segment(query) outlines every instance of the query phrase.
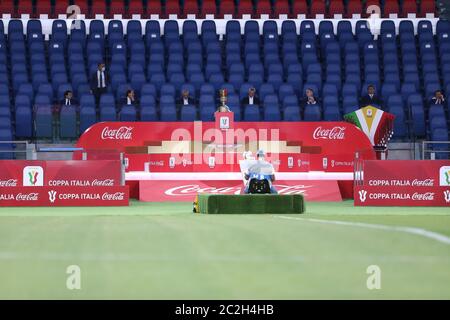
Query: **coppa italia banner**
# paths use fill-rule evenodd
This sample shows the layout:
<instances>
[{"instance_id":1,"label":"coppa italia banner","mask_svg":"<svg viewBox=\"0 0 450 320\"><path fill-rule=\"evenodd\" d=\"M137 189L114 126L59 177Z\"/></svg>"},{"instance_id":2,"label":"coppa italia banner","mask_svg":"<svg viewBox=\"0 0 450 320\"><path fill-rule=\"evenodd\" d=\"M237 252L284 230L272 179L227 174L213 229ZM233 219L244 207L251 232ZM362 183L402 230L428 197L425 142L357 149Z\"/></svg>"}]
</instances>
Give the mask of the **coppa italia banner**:
<instances>
[{"instance_id":1,"label":"coppa italia banner","mask_svg":"<svg viewBox=\"0 0 450 320\"><path fill-rule=\"evenodd\" d=\"M39 187L43 186L62 187L95 187L118 186L121 184L121 164L119 160L98 160L92 161L86 160L72 161L46 161L12 160L0 160L0 189L3 187Z\"/></svg>"},{"instance_id":2,"label":"coppa italia banner","mask_svg":"<svg viewBox=\"0 0 450 320\"><path fill-rule=\"evenodd\" d=\"M389 188L377 186L356 186L354 190L354 202L355 206L450 206L450 187L422 187L400 186Z\"/></svg>"},{"instance_id":3,"label":"coppa italia banner","mask_svg":"<svg viewBox=\"0 0 450 320\"><path fill-rule=\"evenodd\" d=\"M364 161L363 166L363 183L354 187L354 202L356 206L450 206L450 161L446 160L377 160L373 161Z\"/></svg>"},{"instance_id":4,"label":"coppa italia banner","mask_svg":"<svg viewBox=\"0 0 450 320\"><path fill-rule=\"evenodd\" d=\"M240 194L243 188L243 182L238 180L234 181L230 180L198 181L181 181L153 180L149 181L139 181L139 201L193 201L197 193L226 194ZM277 180L274 185L279 194L303 194L308 201L342 201L340 190L336 181L318 180L303 180L305 181L291 180L287 181Z\"/></svg>"},{"instance_id":5,"label":"coppa italia banner","mask_svg":"<svg viewBox=\"0 0 450 320\"><path fill-rule=\"evenodd\" d=\"M95 124L83 133L76 146L86 149L113 150L124 152L128 163L127 171L145 171L145 162L149 163L150 171L166 172L177 171L196 171L215 166L214 170L240 172L239 167L233 164L220 165L219 157L223 154L235 154L236 159L241 159L244 151L264 149L271 161L279 161L280 170L290 170L296 167L303 167L303 159L297 156L303 154L308 156L308 171L353 172L353 160L355 152L359 152L362 159L377 159L371 143L365 134L353 124L342 122L234 122L233 126L224 131L217 128L215 122L103 122ZM75 153L73 158L77 159L82 155ZM302 165L298 165L299 159Z\"/></svg>"},{"instance_id":6,"label":"coppa italia banner","mask_svg":"<svg viewBox=\"0 0 450 320\"><path fill-rule=\"evenodd\" d=\"M0 200L1 206L27 206L34 207L43 206L47 207L58 206L128 206L129 202L129 191L128 186L96 187L52 187L45 186L41 187L8 187L0 188Z\"/></svg>"}]
</instances>

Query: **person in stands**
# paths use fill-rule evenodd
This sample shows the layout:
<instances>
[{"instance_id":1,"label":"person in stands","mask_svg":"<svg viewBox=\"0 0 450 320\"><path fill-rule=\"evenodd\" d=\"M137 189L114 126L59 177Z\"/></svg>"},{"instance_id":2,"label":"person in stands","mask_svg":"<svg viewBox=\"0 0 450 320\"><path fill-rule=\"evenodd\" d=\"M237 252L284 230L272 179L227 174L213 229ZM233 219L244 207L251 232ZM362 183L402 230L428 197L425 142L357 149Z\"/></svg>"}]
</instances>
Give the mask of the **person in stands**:
<instances>
[{"instance_id":1,"label":"person in stands","mask_svg":"<svg viewBox=\"0 0 450 320\"><path fill-rule=\"evenodd\" d=\"M445 98L442 91L440 90L436 90L434 95L430 100L429 104L432 105L444 105L445 103Z\"/></svg>"},{"instance_id":2,"label":"person in stands","mask_svg":"<svg viewBox=\"0 0 450 320\"><path fill-rule=\"evenodd\" d=\"M195 105L195 99L190 96L190 92L186 89L184 89L181 94L181 96L178 100L178 106L180 110L182 106L189 105Z\"/></svg>"},{"instance_id":3,"label":"person in stands","mask_svg":"<svg viewBox=\"0 0 450 320\"><path fill-rule=\"evenodd\" d=\"M60 104L63 106L78 106L79 104L77 100L73 97L73 94L71 90L67 90L64 94L64 98L62 99Z\"/></svg>"},{"instance_id":4,"label":"person in stands","mask_svg":"<svg viewBox=\"0 0 450 320\"><path fill-rule=\"evenodd\" d=\"M360 107L362 108L370 105L371 106L378 107L382 109L383 107L383 102L382 98L377 95L376 92L375 86L371 84L367 88L367 95L361 97L360 102Z\"/></svg>"},{"instance_id":5,"label":"person in stands","mask_svg":"<svg viewBox=\"0 0 450 320\"><path fill-rule=\"evenodd\" d=\"M101 95L107 92L107 85L109 80L106 73L105 64L102 62L98 64L97 71L93 73L91 77L91 91L94 95L96 100L97 106L99 103Z\"/></svg>"},{"instance_id":6,"label":"person in stands","mask_svg":"<svg viewBox=\"0 0 450 320\"><path fill-rule=\"evenodd\" d=\"M305 96L301 101L301 105L302 109L304 109L309 105L315 105L319 103L318 100L318 99L315 95L313 90L311 88L307 88L305 91Z\"/></svg>"},{"instance_id":7,"label":"person in stands","mask_svg":"<svg viewBox=\"0 0 450 320\"><path fill-rule=\"evenodd\" d=\"M139 104L136 96L134 90L130 89L128 91L127 89L126 95L122 102L122 105L129 105L136 106Z\"/></svg>"},{"instance_id":8,"label":"person in stands","mask_svg":"<svg viewBox=\"0 0 450 320\"><path fill-rule=\"evenodd\" d=\"M241 102L241 105L245 106L248 105L260 105L260 101L258 97L256 95L256 89L252 87L248 90L248 94L247 97L243 98Z\"/></svg>"}]
</instances>

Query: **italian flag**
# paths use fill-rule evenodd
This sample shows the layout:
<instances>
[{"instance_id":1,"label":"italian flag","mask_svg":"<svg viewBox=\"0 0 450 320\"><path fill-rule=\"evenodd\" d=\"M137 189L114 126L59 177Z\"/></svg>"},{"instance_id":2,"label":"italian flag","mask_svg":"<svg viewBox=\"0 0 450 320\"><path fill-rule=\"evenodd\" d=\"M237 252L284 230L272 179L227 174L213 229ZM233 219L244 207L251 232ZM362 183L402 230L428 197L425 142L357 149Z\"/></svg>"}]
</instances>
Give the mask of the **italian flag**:
<instances>
[{"instance_id":1,"label":"italian flag","mask_svg":"<svg viewBox=\"0 0 450 320\"><path fill-rule=\"evenodd\" d=\"M368 137L373 146L386 146L393 133L393 124L395 117L393 114L391 114L372 106L367 106L360 109L350 113L343 116L345 120L354 124L365 133Z\"/></svg>"}]
</instances>

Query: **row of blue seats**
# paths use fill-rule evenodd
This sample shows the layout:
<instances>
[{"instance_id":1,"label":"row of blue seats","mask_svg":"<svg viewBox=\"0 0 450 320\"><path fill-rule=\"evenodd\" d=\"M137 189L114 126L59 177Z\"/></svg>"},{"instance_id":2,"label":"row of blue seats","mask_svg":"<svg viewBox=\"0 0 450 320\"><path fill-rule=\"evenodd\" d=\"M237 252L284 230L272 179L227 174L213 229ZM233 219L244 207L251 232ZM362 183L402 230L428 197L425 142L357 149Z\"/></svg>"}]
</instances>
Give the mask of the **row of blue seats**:
<instances>
[{"instance_id":1,"label":"row of blue seats","mask_svg":"<svg viewBox=\"0 0 450 320\"><path fill-rule=\"evenodd\" d=\"M194 98L206 92L214 96L220 88L226 88L230 93L237 92L241 99L245 96L250 86L255 88L262 99L268 94L273 94L277 91L281 101L289 94L298 98L303 97L306 89L311 88L318 95L325 97L351 97L356 99L365 94L369 84L378 83L373 78L360 87L356 80L343 83L341 87L337 82L328 82L312 81L313 77L309 78L309 82L303 83L301 78L293 76L288 78L286 83L276 74L269 77L268 82L256 81L257 77L251 77L252 82L243 82L243 78L239 81L226 83L221 74L217 74L210 78L210 82L205 84L204 77L192 77L187 84L184 77L175 75L167 83L164 75L153 75L149 84L144 77L136 77L130 84L125 78L117 77L113 79L109 91L113 93L117 100L124 96L126 90L133 88L138 95L151 95L157 97L164 95L178 96L182 90L188 90ZM75 91L75 95L79 97L90 91L89 85L84 82L72 85L66 82L68 78L59 79L59 75L55 75L52 83L43 82L36 87L24 78L14 86L16 96L26 95L31 103L46 104L46 98L40 98L35 101L38 96L47 96L51 104L62 98L65 90ZM406 101L411 94L417 93L418 85L412 82L406 82L401 85L385 81L378 91L387 99L390 95L400 93ZM436 90L443 89L438 82L432 82L425 87L425 100L430 99ZM9 89L7 84L0 84L0 104L9 104ZM445 88L445 92L450 92L450 84Z\"/></svg>"},{"instance_id":2,"label":"row of blue seats","mask_svg":"<svg viewBox=\"0 0 450 320\"><path fill-rule=\"evenodd\" d=\"M146 121L191 121L198 120L209 121L213 120L214 107L205 107L200 110L194 106L182 106L179 116L174 105L168 105L159 111L153 107L146 107L139 110L132 106L123 106L118 114L114 107L104 107L99 113L98 121L135 121L139 120ZM234 109L236 120L251 121L299 121L303 120L308 121L337 121L343 119L338 109L329 107L322 111L319 105L307 106L303 112L298 107L290 106L281 111L277 105L262 108L255 106L247 106L241 109ZM36 136L41 137L51 137L53 133L52 127L53 119L51 108L42 107L37 109L35 115L25 108L17 110L16 119L20 125L16 126L16 135L22 137L33 137L32 124L34 119L37 127ZM61 113L61 137L72 138L76 137L77 133L76 125L77 121L76 109L72 107L63 107ZM394 106L389 111L396 115L395 130L395 138L404 138L407 134L406 116L404 112ZM93 107L85 107L80 110L79 117L81 133L97 121L97 113ZM431 131L438 129L448 130L448 124L442 116L431 117ZM7 128L7 124L0 127Z\"/></svg>"},{"instance_id":3,"label":"row of blue seats","mask_svg":"<svg viewBox=\"0 0 450 320\"><path fill-rule=\"evenodd\" d=\"M281 28L278 28L277 22L272 20L265 20L260 31L259 22L252 20L246 21L242 32L240 23L235 20L231 20L226 23L225 37L231 35L234 41L236 35L245 36L256 34L261 35L267 39L290 37L294 34L307 37L311 34L316 34L320 37L324 34L335 34L340 37L352 34L357 36L370 32L369 27L366 20L357 21L354 30L349 20L339 21L336 27L336 33L333 23L328 20L320 21L317 34L313 20L303 20L298 30L294 21L290 20L283 21ZM211 20L203 21L199 32L197 22L192 20L184 20L181 31L177 20L169 20L165 22L162 31L158 20L149 20L145 23L144 34L150 38L160 37L162 34L170 40L181 35L217 35L217 30L215 22ZM12 19L8 24L7 30L9 34L42 34L42 25L40 20L29 20L25 29L22 21ZM414 27L411 20L402 20L398 27L398 34L393 20L383 20L380 25L380 33L382 37L387 34L400 35L414 32ZM81 20L72 23L71 28L67 29L67 21L61 20L54 20L51 35L74 33L87 34L85 22ZM139 20L132 20L127 22L126 35L133 37L137 35L142 35L143 26ZM108 24L107 31L108 35L118 34L125 35L122 20L111 20ZM91 20L89 27L89 34L98 34L105 37L105 29L103 20ZM418 22L417 34L426 38L427 34L434 33L430 20L423 20ZM437 23L435 33L439 35L450 32L450 22L442 20ZM0 25L0 36L5 34L4 26Z\"/></svg>"}]
</instances>

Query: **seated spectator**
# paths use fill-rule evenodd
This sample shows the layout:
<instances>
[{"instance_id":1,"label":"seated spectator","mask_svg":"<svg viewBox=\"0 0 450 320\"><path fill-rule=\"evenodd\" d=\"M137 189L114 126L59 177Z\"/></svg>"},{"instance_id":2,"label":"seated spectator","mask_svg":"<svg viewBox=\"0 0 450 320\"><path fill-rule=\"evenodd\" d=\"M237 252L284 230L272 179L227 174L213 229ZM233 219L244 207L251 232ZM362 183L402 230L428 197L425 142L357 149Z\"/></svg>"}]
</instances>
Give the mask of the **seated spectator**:
<instances>
[{"instance_id":1,"label":"seated spectator","mask_svg":"<svg viewBox=\"0 0 450 320\"><path fill-rule=\"evenodd\" d=\"M134 90L130 90L132 89L128 90L127 89L126 96L122 101L122 105L131 105L136 106L139 104L137 99L135 96Z\"/></svg>"},{"instance_id":2,"label":"seated spectator","mask_svg":"<svg viewBox=\"0 0 450 320\"><path fill-rule=\"evenodd\" d=\"M180 98L177 103L179 108L186 105L195 105L195 99L190 96L190 92L187 90L183 90Z\"/></svg>"},{"instance_id":3,"label":"seated spectator","mask_svg":"<svg viewBox=\"0 0 450 320\"><path fill-rule=\"evenodd\" d=\"M318 100L318 98L314 95L314 91L310 88L308 88L307 90L306 88L305 95L306 95L301 101L301 106L303 109L308 105L314 105L319 103Z\"/></svg>"},{"instance_id":4,"label":"seated spectator","mask_svg":"<svg viewBox=\"0 0 450 320\"><path fill-rule=\"evenodd\" d=\"M242 99L241 104L241 105L245 106L246 105L260 105L260 101L258 97L255 95L256 91L256 89L254 88L250 88L248 91L248 96Z\"/></svg>"},{"instance_id":5,"label":"seated spectator","mask_svg":"<svg viewBox=\"0 0 450 320\"><path fill-rule=\"evenodd\" d=\"M69 106L73 105L74 106L78 106L79 103L78 102L74 97L73 99L73 95L72 91L69 90L64 93L64 99L61 100L61 106Z\"/></svg>"},{"instance_id":6,"label":"seated spectator","mask_svg":"<svg viewBox=\"0 0 450 320\"><path fill-rule=\"evenodd\" d=\"M370 84L367 88L367 95L361 97L360 102L360 109L369 105L373 106L377 106L382 109L383 107L383 102L381 98L375 93L375 86Z\"/></svg>"},{"instance_id":7,"label":"seated spectator","mask_svg":"<svg viewBox=\"0 0 450 320\"><path fill-rule=\"evenodd\" d=\"M430 100L430 105L436 105L441 104L442 106L445 102L445 98L442 91L440 90L436 90L434 95Z\"/></svg>"}]
</instances>

